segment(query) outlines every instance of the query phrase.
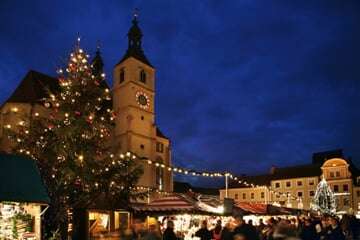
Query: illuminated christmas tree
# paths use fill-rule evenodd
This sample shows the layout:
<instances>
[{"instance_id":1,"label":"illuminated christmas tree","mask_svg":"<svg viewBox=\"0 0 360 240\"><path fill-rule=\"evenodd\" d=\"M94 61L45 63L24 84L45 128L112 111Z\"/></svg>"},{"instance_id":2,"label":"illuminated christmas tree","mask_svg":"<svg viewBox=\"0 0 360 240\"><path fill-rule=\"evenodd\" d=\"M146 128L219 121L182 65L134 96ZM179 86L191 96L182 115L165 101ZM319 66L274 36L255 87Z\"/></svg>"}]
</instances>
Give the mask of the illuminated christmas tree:
<instances>
[{"instance_id":1,"label":"illuminated christmas tree","mask_svg":"<svg viewBox=\"0 0 360 240\"><path fill-rule=\"evenodd\" d=\"M103 64L100 55L99 48L93 62L89 63L89 55L85 54L80 47L80 38L78 41L75 50L66 61L66 70L57 69L59 88L54 92L44 86L48 94L48 98L40 99L45 108L33 113L29 116L24 116L14 132L9 132L9 136L16 141L14 152L32 156L36 161L51 199L50 207L45 213L44 227L48 233L60 228L63 238L67 233L68 211L79 204L89 202L101 194L105 195L108 201L121 201L128 202L132 199L145 196L144 194L136 190L136 184L143 172L141 167L137 165L136 156L130 153L120 153L116 151L117 147L113 143L112 135L114 126L113 119L117 117L112 110L112 104L111 93L105 81L105 76L102 71Z\"/></svg>"},{"instance_id":2,"label":"illuminated christmas tree","mask_svg":"<svg viewBox=\"0 0 360 240\"><path fill-rule=\"evenodd\" d=\"M323 179L319 182L313 201L312 199L311 208L312 210L317 211L324 215L331 215L335 214L336 210L336 200L334 195L324 177Z\"/></svg>"}]
</instances>

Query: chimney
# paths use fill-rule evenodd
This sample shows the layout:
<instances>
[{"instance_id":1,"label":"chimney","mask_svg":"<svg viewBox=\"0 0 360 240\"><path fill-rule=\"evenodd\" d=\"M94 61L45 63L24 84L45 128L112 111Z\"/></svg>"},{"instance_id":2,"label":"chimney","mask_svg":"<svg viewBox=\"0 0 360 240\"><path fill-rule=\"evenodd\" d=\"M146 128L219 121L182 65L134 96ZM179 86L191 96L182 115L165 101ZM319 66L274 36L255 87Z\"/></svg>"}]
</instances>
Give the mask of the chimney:
<instances>
[{"instance_id":1,"label":"chimney","mask_svg":"<svg viewBox=\"0 0 360 240\"><path fill-rule=\"evenodd\" d=\"M273 164L270 168L270 174L273 175L275 171L276 168Z\"/></svg>"}]
</instances>

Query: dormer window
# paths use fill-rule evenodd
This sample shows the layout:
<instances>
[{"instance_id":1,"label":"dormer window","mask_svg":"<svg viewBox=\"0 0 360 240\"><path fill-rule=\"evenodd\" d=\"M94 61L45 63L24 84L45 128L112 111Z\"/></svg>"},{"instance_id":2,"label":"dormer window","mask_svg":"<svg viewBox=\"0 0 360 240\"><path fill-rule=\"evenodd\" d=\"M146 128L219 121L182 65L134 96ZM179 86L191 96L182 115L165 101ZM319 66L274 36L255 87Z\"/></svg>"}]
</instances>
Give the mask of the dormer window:
<instances>
[{"instance_id":1,"label":"dormer window","mask_svg":"<svg viewBox=\"0 0 360 240\"><path fill-rule=\"evenodd\" d=\"M144 70L141 70L140 73L140 82L145 83L146 83L146 74Z\"/></svg>"}]
</instances>

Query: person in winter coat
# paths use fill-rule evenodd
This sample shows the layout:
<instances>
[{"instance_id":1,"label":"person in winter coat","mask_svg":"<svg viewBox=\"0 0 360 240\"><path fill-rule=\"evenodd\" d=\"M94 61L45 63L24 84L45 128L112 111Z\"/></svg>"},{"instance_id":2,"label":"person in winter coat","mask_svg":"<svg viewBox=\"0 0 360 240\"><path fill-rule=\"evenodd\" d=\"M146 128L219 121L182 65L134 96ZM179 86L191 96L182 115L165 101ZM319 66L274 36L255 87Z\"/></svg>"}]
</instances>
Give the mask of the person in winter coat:
<instances>
[{"instance_id":1,"label":"person in winter coat","mask_svg":"<svg viewBox=\"0 0 360 240\"><path fill-rule=\"evenodd\" d=\"M329 220L329 226L327 226L324 230L324 239L327 240L345 240L345 235L342 229L339 224L338 220L334 217L330 217Z\"/></svg>"},{"instance_id":2,"label":"person in winter coat","mask_svg":"<svg viewBox=\"0 0 360 240\"><path fill-rule=\"evenodd\" d=\"M303 225L300 234L301 239L308 240L319 240L319 236L316 230L315 226L311 220L307 218L305 219L304 220Z\"/></svg>"},{"instance_id":3,"label":"person in winter coat","mask_svg":"<svg viewBox=\"0 0 360 240\"><path fill-rule=\"evenodd\" d=\"M207 228L207 224L206 220L205 220L201 222L201 228L197 231L196 231L195 235L196 237L200 237L201 240L211 240L213 236L212 237L212 232Z\"/></svg>"},{"instance_id":4,"label":"person in winter coat","mask_svg":"<svg viewBox=\"0 0 360 240\"><path fill-rule=\"evenodd\" d=\"M218 240L221 238L222 230L222 224L221 220L218 220L215 227L211 230L213 235L213 239Z\"/></svg>"},{"instance_id":5,"label":"person in winter coat","mask_svg":"<svg viewBox=\"0 0 360 240\"><path fill-rule=\"evenodd\" d=\"M174 222L172 220L168 220L167 223L167 227L163 234L163 240L177 240L176 234L174 232Z\"/></svg>"}]
</instances>

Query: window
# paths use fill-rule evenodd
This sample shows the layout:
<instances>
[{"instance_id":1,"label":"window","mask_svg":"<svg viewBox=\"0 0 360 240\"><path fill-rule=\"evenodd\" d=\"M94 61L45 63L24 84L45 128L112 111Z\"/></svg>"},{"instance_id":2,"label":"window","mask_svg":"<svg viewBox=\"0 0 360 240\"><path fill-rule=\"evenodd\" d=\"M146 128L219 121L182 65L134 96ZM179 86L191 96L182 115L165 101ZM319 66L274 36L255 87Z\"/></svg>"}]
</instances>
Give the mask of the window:
<instances>
[{"instance_id":1,"label":"window","mask_svg":"<svg viewBox=\"0 0 360 240\"><path fill-rule=\"evenodd\" d=\"M250 196L251 199L254 199L254 193L251 193Z\"/></svg>"},{"instance_id":2,"label":"window","mask_svg":"<svg viewBox=\"0 0 360 240\"><path fill-rule=\"evenodd\" d=\"M242 199L246 199L246 193L243 193L242 195Z\"/></svg>"},{"instance_id":3,"label":"window","mask_svg":"<svg viewBox=\"0 0 360 240\"><path fill-rule=\"evenodd\" d=\"M146 83L146 74L144 70L141 70L140 73L140 82L145 83Z\"/></svg>"},{"instance_id":4,"label":"window","mask_svg":"<svg viewBox=\"0 0 360 240\"><path fill-rule=\"evenodd\" d=\"M311 186L315 185L315 183L313 179L310 179L308 183L309 183L309 186Z\"/></svg>"},{"instance_id":5,"label":"window","mask_svg":"<svg viewBox=\"0 0 360 240\"><path fill-rule=\"evenodd\" d=\"M265 198L265 192L261 192L261 193L260 197L263 198Z\"/></svg>"},{"instance_id":6,"label":"window","mask_svg":"<svg viewBox=\"0 0 360 240\"><path fill-rule=\"evenodd\" d=\"M161 152L161 154L164 150L164 146L163 143L159 142L157 142L156 145L156 150L157 152Z\"/></svg>"},{"instance_id":7,"label":"window","mask_svg":"<svg viewBox=\"0 0 360 240\"><path fill-rule=\"evenodd\" d=\"M236 193L234 197L234 199L238 199L238 194Z\"/></svg>"},{"instance_id":8,"label":"window","mask_svg":"<svg viewBox=\"0 0 360 240\"><path fill-rule=\"evenodd\" d=\"M330 178L334 178L335 176L334 172L330 172Z\"/></svg>"},{"instance_id":9,"label":"window","mask_svg":"<svg viewBox=\"0 0 360 240\"><path fill-rule=\"evenodd\" d=\"M340 177L340 172L338 171L336 171L336 177Z\"/></svg>"},{"instance_id":10,"label":"window","mask_svg":"<svg viewBox=\"0 0 360 240\"><path fill-rule=\"evenodd\" d=\"M349 206L350 204L350 200L348 198L344 198L343 201L343 205L345 206Z\"/></svg>"},{"instance_id":11,"label":"window","mask_svg":"<svg viewBox=\"0 0 360 240\"><path fill-rule=\"evenodd\" d=\"M286 182L286 187L291 187L291 182L289 181Z\"/></svg>"},{"instance_id":12,"label":"window","mask_svg":"<svg viewBox=\"0 0 360 240\"><path fill-rule=\"evenodd\" d=\"M144 116L141 116L141 120L144 120Z\"/></svg>"},{"instance_id":13,"label":"window","mask_svg":"<svg viewBox=\"0 0 360 240\"><path fill-rule=\"evenodd\" d=\"M123 67L121 70L120 68L119 78L120 76L119 80L119 84L120 83L124 82L125 78L125 72Z\"/></svg>"},{"instance_id":14,"label":"window","mask_svg":"<svg viewBox=\"0 0 360 240\"><path fill-rule=\"evenodd\" d=\"M358 190L356 191L357 197L360 197L360 191Z\"/></svg>"},{"instance_id":15,"label":"window","mask_svg":"<svg viewBox=\"0 0 360 240\"><path fill-rule=\"evenodd\" d=\"M157 167L156 170L156 183L158 187L159 190L163 190L163 183L164 179L163 181L164 176L162 175L164 175L163 168L161 167ZM162 164L163 164L163 161L161 157L157 157L156 160L157 163Z\"/></svg>"},{"instance_id":16,"label":"window","mask_svg":"<svg viewBox=\"0 0 360 240\"><path fill-rule=\"evenodd\" d=\"M298 192L297 193L298 198L299 197L303 197L303 193L304 192L300 191Z\"/></svg>"},{"instance_id":17,"label":"window","mask_svg":"<svg viewBox=\"0 0 360 240\"><path fill-rule=\"evenodd\" d=\"M349 191L348 186L349 185L345 184L343 186L343 190L344 192L348 192Z\"/></svg>"},{"instance_id":18,"label":"window","mask_svg":"<svg viewBox=\"0 0 360 240\"><path fill-rule=\"evenodd\" d=\"M297 186L300 187L298 186L303 186L303 181L299 180L298 182L297 180Z\"/></svg>"},{"instance_id":19,"label":"window","mask_svg":"<svg viewBox=\"0 0 360 240\"><path fill-rule=\"evenodd\" d=\"M144 149L144 145L142 143L140 146L140 149Z\"/></svg>"},{"instance_id":20,"label":"window","mask_svg":"<svg viewBox=\"0 0 360 240\"><path fill-rule=\"evenodd\" d=\"M276 182L275 184L275 188L280 188L280 182Z\"/></svg>"},{"instance_id":21,"label":"window","mask_svg":"<svg viewBox=\"0 0 360 240\"><path fill-rule=\"evenodd\" d=\"M311 190L309 192L309 196L311 197L315 196L315 191Z\"/></svg>"},{"instance_id":22,"label":"window","mask_svg":"<svg viewBox=\"0 0 360 240\"><path fill-rule=\"evenodd\" d=\"M339 186L338 185L334 185L334 192L339 192Z\"/></svg>"}]
</instances>

